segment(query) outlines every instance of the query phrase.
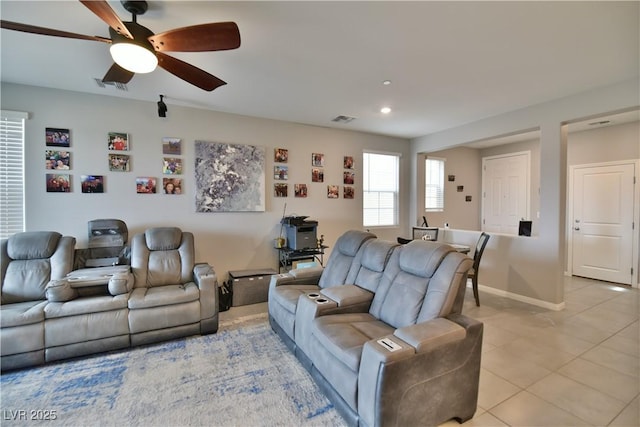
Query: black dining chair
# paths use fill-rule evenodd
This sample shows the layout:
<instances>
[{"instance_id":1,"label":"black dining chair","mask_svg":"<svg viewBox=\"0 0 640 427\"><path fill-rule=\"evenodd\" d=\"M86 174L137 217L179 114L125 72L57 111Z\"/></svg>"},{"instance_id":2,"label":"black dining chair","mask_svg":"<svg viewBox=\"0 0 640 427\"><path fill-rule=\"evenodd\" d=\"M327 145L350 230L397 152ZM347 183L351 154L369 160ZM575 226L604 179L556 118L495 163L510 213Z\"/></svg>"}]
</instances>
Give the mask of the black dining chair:
<instances>
[{"instance_id":1,"label":"black dining chair","mask_svg":"<svg viewBox=\"0 0 640 427\"><path fill-rule=\"evenodd\" d=\"M477 242L474 254L473 260L473 264L472 268L468 271L468 278L472 278L472 285L476 306L480 306L479 300L478 289L478 277L480 262L483 253L486 245L490 237L486 232L482 232Z\"/></svg>"}]
</instances>

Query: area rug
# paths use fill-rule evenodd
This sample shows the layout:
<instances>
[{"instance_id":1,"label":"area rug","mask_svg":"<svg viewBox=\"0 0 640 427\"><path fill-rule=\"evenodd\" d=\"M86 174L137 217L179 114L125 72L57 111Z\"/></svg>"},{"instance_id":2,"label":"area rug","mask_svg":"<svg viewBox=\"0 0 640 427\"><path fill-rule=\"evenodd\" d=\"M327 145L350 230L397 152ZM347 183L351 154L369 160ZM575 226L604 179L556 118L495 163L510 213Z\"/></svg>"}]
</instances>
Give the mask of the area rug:
<instances>
[{"instance_id":1,"label":"area rug","mask_svg":"<svg viewBox=\"0 0 640 427\"><path fill-rule=\"evenodd\" d=\"M339 426L346 425L332 405L322 394L310 376L270 328L265 313L222 323L217 334L171 341L156 345L135 348L8 373L0 375L2 426L34 424L84 426L92 425L117 426Z\"/></svg>"}]
</instances>

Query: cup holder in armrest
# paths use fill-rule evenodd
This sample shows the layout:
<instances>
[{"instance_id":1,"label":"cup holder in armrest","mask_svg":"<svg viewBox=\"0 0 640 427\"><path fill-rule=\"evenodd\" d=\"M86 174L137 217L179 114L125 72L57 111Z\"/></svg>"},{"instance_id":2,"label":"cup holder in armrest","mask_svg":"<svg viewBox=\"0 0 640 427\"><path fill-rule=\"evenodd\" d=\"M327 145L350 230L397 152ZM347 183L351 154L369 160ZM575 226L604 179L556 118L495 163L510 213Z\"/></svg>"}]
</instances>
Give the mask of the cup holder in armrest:
<instances>
[{"instance_id":1,"label":"cup holder in armrest","mask_svg":"<svg viewBox=\"0 0 640 427\"><path fill-rule=\"evenodd\" d=\"M320 294L318 293L312 292L314 293L309 293L308 292L307 297L311 299L316 299L320 297Z\"/></svg>"},{"instance_id":2,"label":"cup holder in armrest","mask_svg":"<svg viewBox=\"0 0 640 427\"><path fill-rule=\"evenodd\" d=\"M325 304L331 302L328 299L324 298L318 298L314 301L318 304Z\"/></svg>"}]
</instances>

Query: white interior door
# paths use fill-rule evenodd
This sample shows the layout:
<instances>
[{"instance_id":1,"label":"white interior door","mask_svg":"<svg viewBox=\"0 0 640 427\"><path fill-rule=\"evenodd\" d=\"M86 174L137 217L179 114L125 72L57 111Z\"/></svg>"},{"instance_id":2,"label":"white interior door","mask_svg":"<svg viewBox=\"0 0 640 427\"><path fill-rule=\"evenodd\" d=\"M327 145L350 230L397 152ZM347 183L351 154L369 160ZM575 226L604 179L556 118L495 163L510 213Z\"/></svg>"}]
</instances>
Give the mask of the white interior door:
<instances>
[{"instance_id":1,"label":"white interior door","mask_svg":"<svg viewBox=\"0 0 640 427\"><path fill-rule=\"evenodd\" d=\"M482 231L514 234L518 234L519 220L529 218L529 188L530 152L524 152L500 156L483 158L483 203L482 208L483 214Z\"/></svg>"},{"instance_id":2,"label":"white interior door","mask_svg":"<svg viewBox=\"0 0 640 427\"><path fill-rule=\"evenodd\" d=\"M634 163L609 165L577 167L573 169L573 217L571 225L572 241L572 269L574 275L625 284L632 284L634 200L634 185L635 167Z\"/></svg>"}]
</instances>

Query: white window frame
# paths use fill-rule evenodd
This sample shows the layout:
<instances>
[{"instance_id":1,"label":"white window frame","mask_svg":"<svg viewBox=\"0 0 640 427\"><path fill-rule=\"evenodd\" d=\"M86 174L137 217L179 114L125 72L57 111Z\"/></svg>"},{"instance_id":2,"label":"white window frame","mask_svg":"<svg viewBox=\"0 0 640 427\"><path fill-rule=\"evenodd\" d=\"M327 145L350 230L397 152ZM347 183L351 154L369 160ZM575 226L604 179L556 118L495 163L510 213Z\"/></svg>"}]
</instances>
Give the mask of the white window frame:
<instances>
[{"instance_id":1,"label":"white window frame","mask_svg":"<svg viewBox=\"0 0 640 427\"><path fill-rule=\"evenodd\" d=\"M364 227L389 227L398 226L399 222L399 184L400 178L399 176L401 153L374 151L367 150L363 152L363 201L362 222ZM394 176L390 179L386 179L381 182L379 172L376 174L370 170L370 161L366 157L370 155L391 156L395 158L394 170L387 171ZM372 212L377 219L374 221L366 221L372 217ZM386 200L387 205L391 201L391 207L382 207ZM385 221L384 218L389 218L391 213L391 221Z\"/></svg>"},{"instance_id":2,"label":"white window frame","mask_svg":"<svg viewBox=\"0 0 640 427\"><path fill-rule=\"evenodd\" d=\"M425 177L424 186L425 190L424 199L424 208L425 212L443 212L445 204L445 189L444 185L445 179L445 165L446 159L436 157L426 156L424 165L425 171ZM430 161L437 162L440 166L436 174L430 176L429 172L428 164Z\"/></svg>"},{"instance_id":3,"label":"white window frame","mask_svg":"<svg viewBox=\"0 0 640 427\"><path fill-rule=\"evenodd\" d=\"M24 166L25 136L25 122L28 117L28 113L8 110L0 110L0 238L4 239L16 233L25 231L25 209Z\"/></svg>"}]
</instances>

